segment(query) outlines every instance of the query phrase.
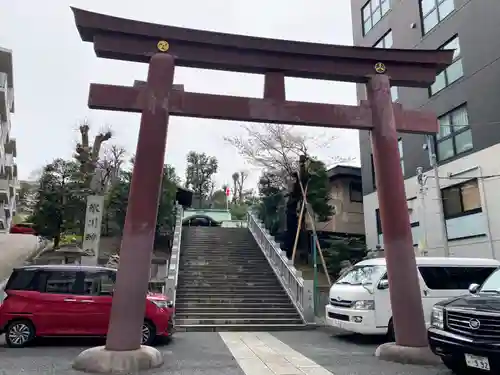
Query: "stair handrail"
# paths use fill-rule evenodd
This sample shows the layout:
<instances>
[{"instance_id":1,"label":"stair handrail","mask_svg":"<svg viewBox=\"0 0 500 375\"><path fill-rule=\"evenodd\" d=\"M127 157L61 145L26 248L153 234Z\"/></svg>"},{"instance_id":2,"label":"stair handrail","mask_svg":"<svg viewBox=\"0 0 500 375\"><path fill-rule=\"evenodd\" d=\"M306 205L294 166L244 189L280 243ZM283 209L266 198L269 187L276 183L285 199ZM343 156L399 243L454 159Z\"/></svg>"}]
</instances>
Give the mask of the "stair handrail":
<instances>
[{"instance_id":1,"label":"stair handrail","mask_svg":"<svg viewBox=\"0 0 500 375\"><path fill-rule=\"evenodd\" d=\"M249 211L247 215L248 227L259 247L266 257L274 272L304 321L310 323L315 323L314 302L314 289L312 280L304 280L302 276L302 272L295 268L292 261L286 257L286 252L282 250L274 238L265 227L263 223L257 216L255 212Z\"/></svg>"},{"instance_id":2,"label":"stair handrail","mask_svg":"<svg viewBox=\"0 0 500 375\"><path fill-rule=\"evenodd\" d=\"M165 295L169 297L171 301L175 304L176 296L176 292L178 283L180 254L182 234L183 208L181 205L177 204L176 207L176 221L174 231L173 241L167 274L166 282Z\"/></svg>"}]
</instances>

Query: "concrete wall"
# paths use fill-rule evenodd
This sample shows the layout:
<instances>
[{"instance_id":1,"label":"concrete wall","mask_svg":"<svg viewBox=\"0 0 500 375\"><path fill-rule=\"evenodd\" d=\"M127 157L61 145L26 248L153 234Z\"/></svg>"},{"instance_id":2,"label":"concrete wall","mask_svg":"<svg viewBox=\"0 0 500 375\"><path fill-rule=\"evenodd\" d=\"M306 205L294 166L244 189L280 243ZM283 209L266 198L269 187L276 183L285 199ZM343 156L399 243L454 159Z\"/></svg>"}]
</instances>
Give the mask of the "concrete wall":
<instances>
[{"instance_id":1,"label":"concrete wall","mask_svg":"<svg viewBox=\"0 0 500 375\"><path fill-rule=\"evenodd\" d=\"M481 200L482 212L453 219L447 221L448 235L452 239L448 241L452 255L463 257L483 257L500 259L500 166L497 159L500 154L500 143L439 167L440 187L444 188L467 181L471 178L478 178L478 183ZM416 245L426 234L429 256L443 256L442 233L439 222L438 203L435 187L435 181L431 172L427 172L425 204L425 213L423 212L421 202L418 197L418 185L415 177L410 178L405 181L405 188L410 210L410 220L420 225L413 230L415 236L414 241ZM376 192L364 196L365 225L367 245L373 249L378 243L383 242L383 236L378 235L375 209L379 208ZM425 217L425 232L423 228L423 217ZM456 237L468 237L461 240ZM449 173L453 174L450 178Z\"/></svg>"},{"instance_id":2,"label":"concrete wall","mask_svg":"<svg viewBox=\"0 0 500 375\"><path fill-rule=\"evenodd\" d=\"M353 201L350 192L350 182L359 182L359 178L341 177L331 181L330 199L329 204L335 207L335 213L329 222L316 222L316 227L317 231L354 234L363 235L365 231L363 215L363 202L359 202ZM311 229L310 221L306 217L307 228Z\"/></svg>"}]
</instances>

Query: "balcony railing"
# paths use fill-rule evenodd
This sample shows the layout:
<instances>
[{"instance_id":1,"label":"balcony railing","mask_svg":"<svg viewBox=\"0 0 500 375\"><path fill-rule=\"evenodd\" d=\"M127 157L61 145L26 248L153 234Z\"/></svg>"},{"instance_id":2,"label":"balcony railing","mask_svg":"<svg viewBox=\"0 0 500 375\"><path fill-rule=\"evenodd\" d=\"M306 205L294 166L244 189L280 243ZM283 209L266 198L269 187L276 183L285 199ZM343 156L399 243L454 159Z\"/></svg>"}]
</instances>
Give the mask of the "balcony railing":
<instances>
[{"instance_id":1,"label":"balcony railing","mask_svg":"<svg viewBox=\"0 0 500 375\"><path fill-rule=\"evenodd\" d=\"M292 261L287 258L285 251L281 250L280 246L269 233L262 223L254 213L248 213L248 227L260 248L263 252L276 275L304 320L309 323L314 323L315 319L314 308L314 289L312 280L303 280L301 272L294 267Z\"/></svg>"}]
</instances>

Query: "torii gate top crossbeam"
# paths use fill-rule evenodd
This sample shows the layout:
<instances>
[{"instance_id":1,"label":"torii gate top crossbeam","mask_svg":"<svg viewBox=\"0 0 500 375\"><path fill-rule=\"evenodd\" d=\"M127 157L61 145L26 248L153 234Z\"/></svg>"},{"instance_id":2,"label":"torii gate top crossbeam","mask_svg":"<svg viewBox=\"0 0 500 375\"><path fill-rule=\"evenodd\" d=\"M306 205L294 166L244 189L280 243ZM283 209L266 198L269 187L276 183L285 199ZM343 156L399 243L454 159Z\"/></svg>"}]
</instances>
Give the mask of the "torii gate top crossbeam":
<instances>
[{"instance_id":1,"label":"torii gate top crossbeam","mask_svg":"<svg viewBox=\"0 0 500 375\"><path fill-rule=\"evenodd\" d=\"M175 57L177 66L262 74L272 71L279 71L290 77L308 78L361 83L366 83L375 72L374 65L379 62L383 62L392 85L414 87L428 87L434 82L436 75L451 63L453 51L445 50L381 49L377 48L342 46L262 38L190 29L149 23L115 17L78 9L72 8L80 35L83 41L93 42L97 56L107 58L129 61L148 63L152 55L158 52L158 42L163 40L168 42L168 52Z\"/></svg>"}]
</instances>

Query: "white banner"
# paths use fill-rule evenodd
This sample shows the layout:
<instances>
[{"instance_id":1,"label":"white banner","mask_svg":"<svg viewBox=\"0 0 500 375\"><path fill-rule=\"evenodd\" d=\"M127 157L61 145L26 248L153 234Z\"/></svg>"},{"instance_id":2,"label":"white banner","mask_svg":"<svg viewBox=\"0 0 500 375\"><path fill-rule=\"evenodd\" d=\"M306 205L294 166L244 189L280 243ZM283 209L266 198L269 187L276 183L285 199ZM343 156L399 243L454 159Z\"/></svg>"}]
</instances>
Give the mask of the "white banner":
<instances>
[{"instance_id":1,"label":"white banner","mask_svg":"<svg viewBox=\"0 0 500 375\"><path fill-rule=\"evenodd\" d=\"M84 252L90 256L98 257L99 253L99 246L101 230L101 225L104 207L104 196L92 195L87 197L87 204L85 220L85 231L82 245Z\"/></svg>"}]
</instances>

